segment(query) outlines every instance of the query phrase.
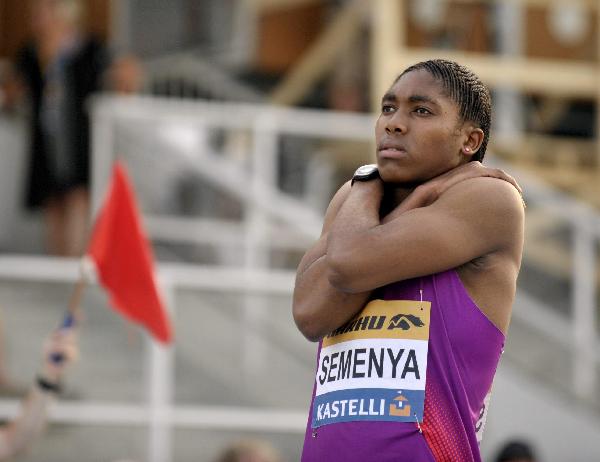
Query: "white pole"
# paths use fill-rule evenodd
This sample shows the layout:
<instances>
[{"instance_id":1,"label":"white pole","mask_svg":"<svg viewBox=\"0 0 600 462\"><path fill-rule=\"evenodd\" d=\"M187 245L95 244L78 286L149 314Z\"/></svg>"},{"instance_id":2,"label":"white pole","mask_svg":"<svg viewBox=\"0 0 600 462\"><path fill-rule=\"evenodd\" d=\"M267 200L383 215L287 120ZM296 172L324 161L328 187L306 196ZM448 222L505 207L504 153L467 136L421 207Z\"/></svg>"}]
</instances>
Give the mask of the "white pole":
<instances>
[{"instance_id":1,"label":"white pole","mask_svg":"<svg viewBox=\"0 0 600 462\"><path fill-rule=\"evenodd\" d=\"M495 137L506 142L517 143L522 135L524 126L522 100L520 91L512 86L505 86L496 89L497 95L495 99L495 122L496 130ZM507 57L521 56L524 40L524 33L523 6L517 2L498 2L495 7L497 11L496 22L499 33L499 45L501 55Z\"/></svg>"},{"instance_id":2,"label":"white pole","mask_svg":"<svg viewBox=\"0 0 600 462\"><path fill-rule=\"evenodd\" d=\"M269 230L267 213L257 204L263 203L270 195L270 190L276 189L277 159L277 143L276 124L272 116L263 116L257 120L254 126L254 144L252 154L252 170L250 180L250 193L254 199L251 205L247 207L246 219L245 266L246 271L250 273L259 269L266 269L269 265L269 239L267 235ZM260 295L248 293L245 298L244 309L245 329L242 354L244 374L247 380L253 371L258 371L263 368L266 351L263 339L257 334L266 315L265 306L266 301L264 295Z\"/></svg>"},{"instance_id":3,"label":"white pole","mask_svg":"<svg viewBox=\"0 0 600 462\"><path fill-rule=\"evenodd\" d=\"M102 202L107 182L111 172L111 167L114 157L114 131L111 125L112 115L110 112L111 105L109 101L101 97L97 97L93 102L91 109L92 113L91 121L92 127L92 133L91 148L92 150L90 179L91 177L91 216L95 217Z\"/></svg>"},{"instance_id":4,"label":"white pole","mask_svg":"<svg viewBox=\"0 0 600 462\"><path fill-rule=\"evenodd\" d=\"M172 426L174 371L173 365L174 347L160 344L154 339L149 338L148 343L149 393L148 399L149 417L148 453L147 462L172 462ZM161 283L163 298L171 319L174 319L175 311L175 288L170 278L162 278Z\"/></svg>"},{"instance_id":5,"label":"white pole","mask_svg":"<svg viewBox=\"0 0 600 462\"><path fill-rule=\"evenodd\" d=\"M582 398L590 398L594 392L596 379L596 371L593 350L596 346L596 269L594 237L586 227L587 223L575 222L573 230L573 283L572 292L573 334L575 350L575 355L573 379L573 386L576 394Z\"/></svg>"}]
</instances>

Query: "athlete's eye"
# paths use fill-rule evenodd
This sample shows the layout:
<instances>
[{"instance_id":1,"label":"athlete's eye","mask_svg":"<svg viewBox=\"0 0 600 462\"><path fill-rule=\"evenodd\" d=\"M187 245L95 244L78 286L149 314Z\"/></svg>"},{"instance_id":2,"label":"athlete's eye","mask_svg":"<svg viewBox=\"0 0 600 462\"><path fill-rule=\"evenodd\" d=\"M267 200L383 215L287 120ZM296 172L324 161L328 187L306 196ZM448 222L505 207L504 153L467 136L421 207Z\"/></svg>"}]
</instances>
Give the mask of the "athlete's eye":
<instances>
[{"instance_id":1,"label":"athlete's eye","mask_svg":"<svg viewBox=\"0 0 600 462\"><path fill-rule=\"evenodd\" d=\"M394 111L394 107L392 105L388 104L384 104L383 106L382 104L382 113L391 113Z\"/></svg>"},{"instance_id":2,"label":"athlete's eye","mask_svg":"<svg viewBox=\"0 0 600 462\"><path fill-rule=\"evenodd\" d=\"M419 107L415 108L414 112L421 115L431 115L432 113L430 110L424 107Z\"/></svg>"}]
</instances>

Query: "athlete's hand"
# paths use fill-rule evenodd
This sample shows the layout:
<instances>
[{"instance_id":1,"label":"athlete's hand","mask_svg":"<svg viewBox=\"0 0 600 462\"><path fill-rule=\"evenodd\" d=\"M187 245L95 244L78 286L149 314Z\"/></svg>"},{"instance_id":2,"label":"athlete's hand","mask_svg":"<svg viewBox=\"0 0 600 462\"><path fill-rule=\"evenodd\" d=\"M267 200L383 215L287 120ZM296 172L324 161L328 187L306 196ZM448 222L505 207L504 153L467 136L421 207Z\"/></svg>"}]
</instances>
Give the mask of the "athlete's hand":
<instances>
[{"instance_id":1,"label":"athlete's hand","mask_svg":"<svg viewBox=\"0 0 600 462\"><path fill-rule=\"evenodd\" d=\"M386 223L394 219L400 215L410 210L421 207L425 207L433 203L446 191L453 186L463 181L474 178L483 177L488 177L497 178L508 182L514 186L522 196L522 190L514 178L501 169L486 167L476 160L465 164L461 165L418 186L407 198L382 220L382 223Z\"/></svg>"},{"instance_id":2,"label":"athlete's hand","mask_svg":"<svg viewBox=\"0 0 600 462\"><path fill-rule=\"evenodd\" d=\"M514 186L522 196L522 190L514 178L501 169L488 167L475 160L459 166L420 185L417 189L422 188L421 194L428 198L429 204L434 202L446 191L453 186L463 181L474 178L483 177L490 177L500 179L508 182Z\"/></svg>"}]
</instances>

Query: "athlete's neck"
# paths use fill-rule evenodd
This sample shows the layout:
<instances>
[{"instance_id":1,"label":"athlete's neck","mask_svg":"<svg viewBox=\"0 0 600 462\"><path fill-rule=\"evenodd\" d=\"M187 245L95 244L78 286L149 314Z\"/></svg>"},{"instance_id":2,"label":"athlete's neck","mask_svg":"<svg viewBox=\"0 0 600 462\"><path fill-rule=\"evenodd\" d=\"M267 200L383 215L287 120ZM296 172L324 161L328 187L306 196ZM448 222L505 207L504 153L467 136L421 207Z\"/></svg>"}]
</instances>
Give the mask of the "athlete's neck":
<instances>
[{"instance_id":1,"label":"athlete's neck","mask_svg":"<svg viewBox=\"0 0 600 462\"><path fill-rule=\"evenodd\" d=\"M407 185L389 184L389 183L385 185L384 197L381 204L380 213L381 217L385 216L395 208L410 195L417 185Z\"/></svg>"},{"instance_id":2,"label":"athlete's neck","mask_svg":"<svg viewBox=\"0 0 600 462\"><path fill-rule=\"evenodd\" d=\"M395 187L393 190L393 198L395 206L396 206L403 202L414 190L416 186L412 186L406 187Z\"/></svg>"}]
</instances>

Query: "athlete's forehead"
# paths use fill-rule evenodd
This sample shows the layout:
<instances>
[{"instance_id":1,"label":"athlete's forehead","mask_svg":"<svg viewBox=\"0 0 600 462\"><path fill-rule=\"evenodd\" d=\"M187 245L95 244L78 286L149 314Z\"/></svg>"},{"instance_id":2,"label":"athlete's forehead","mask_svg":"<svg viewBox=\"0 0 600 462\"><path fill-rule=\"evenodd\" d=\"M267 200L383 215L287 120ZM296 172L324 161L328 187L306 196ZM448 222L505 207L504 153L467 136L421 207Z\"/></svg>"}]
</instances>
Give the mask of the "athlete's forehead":
<instances>
[{"instance_id":1,"label":"athlete's forehead","mask_svg":"<svg viewBox=\"0 0 600 462\"><path fill-rule=\"evenodd\" d=\"M427 102L441 106L454 103L447 94L442 83L427 71L423 69L408 72L395 81L389 89L383 96L382 102Z\"/></svg>"}]
</instances>

